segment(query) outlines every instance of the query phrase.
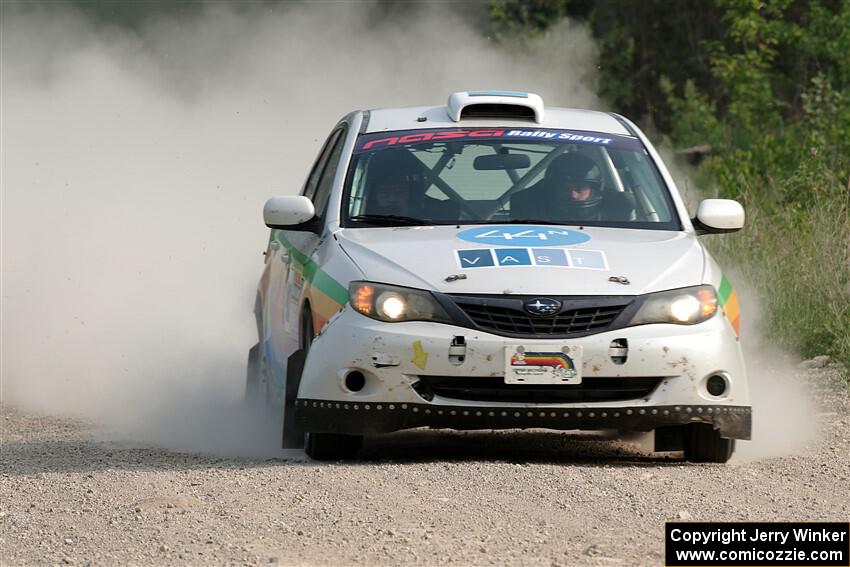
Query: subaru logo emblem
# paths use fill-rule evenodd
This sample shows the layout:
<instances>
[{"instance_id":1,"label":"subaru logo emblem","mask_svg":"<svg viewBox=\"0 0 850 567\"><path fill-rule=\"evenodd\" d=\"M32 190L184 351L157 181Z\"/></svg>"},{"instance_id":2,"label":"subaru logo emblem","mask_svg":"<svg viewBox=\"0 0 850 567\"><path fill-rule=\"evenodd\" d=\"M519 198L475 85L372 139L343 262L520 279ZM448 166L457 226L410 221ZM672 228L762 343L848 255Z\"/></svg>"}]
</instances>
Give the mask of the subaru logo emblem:
<instances>
[{"instance_id":1,"label":"subaru logo emblem","mask_svg":"<svg viewBox=\"0 0 850 567\"><path fill-rule=\"evenodd\" d=\"M529 314L537 316L545 316L552 315L559 311L562 304L560 301L548 298L536 298L525 302L524 307Z\"/></svg>"}]
</instances>

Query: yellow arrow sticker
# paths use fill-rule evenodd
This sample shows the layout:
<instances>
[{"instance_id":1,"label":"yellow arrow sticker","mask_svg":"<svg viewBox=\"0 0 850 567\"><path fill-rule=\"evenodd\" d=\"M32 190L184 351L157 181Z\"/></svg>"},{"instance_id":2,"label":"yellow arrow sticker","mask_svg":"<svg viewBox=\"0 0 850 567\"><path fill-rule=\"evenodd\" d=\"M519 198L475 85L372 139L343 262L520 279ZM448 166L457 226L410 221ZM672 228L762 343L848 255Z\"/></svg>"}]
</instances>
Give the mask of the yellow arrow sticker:
<instances>
[{"instance_id":1,"label":"yellow arrow sticker","mask_svg":"<svg viewBox=\"0 0 850 567\"><path fill-rule=\"evenodd\" d=\"M417 340L412 343L413 351L413 357L411 361L414 365L423 370L425 369L428 359L429 353L425 351L421 340Z\"/></svg>"}]
</instances>

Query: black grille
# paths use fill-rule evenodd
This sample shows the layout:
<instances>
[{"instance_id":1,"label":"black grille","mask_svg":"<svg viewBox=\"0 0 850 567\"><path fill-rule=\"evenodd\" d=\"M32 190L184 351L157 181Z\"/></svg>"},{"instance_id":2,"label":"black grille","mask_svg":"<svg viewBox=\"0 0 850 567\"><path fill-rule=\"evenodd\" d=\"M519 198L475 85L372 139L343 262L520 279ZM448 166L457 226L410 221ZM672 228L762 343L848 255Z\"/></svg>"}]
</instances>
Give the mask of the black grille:
<instances>
[{"instance_id":1,"label":"black grille","mask_svg":"<svg viewBox=\"0 0 850 567\"><path fill-rule=\"evenodd\" d=\"M657 377L643 378L585 378L581 384L573 385L527 385L505 384L503 377L420 376L415 389L423 399L430 400L435 395L451 399L488 402L540 403L601 402L633 400L649 396L663 378Z\"/></svg>"},{"instance_id":2,"label":"black grille","mask_svg":"<svg viewBox=\"0 0 850 567\"><path fill-rule=\"evenodd\" d=\"M631 302L631 298L566 300L558 313L547 316L532 316L525 311L523 306L525 299L500 299L469 296L452 296L452 300L469 318L476 328L498 334L522 337L556 338L590 334L607 330Z\"/></svg>"}]
</instances>

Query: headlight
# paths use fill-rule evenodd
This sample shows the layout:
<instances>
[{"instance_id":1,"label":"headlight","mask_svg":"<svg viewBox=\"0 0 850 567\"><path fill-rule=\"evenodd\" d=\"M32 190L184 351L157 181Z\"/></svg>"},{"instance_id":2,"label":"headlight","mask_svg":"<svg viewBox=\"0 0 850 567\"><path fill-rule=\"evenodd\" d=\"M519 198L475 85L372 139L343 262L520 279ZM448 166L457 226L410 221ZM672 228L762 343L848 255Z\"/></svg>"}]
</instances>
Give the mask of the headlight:
<instances>
[{"instance_id":1,"label":"headlight","mask_svg":"<svg viewBox=\"0 0 850 567\"><path fill-rule=\"evenodd\" d=\"M442 307L430 293L426 291L369 282L356 281L351 283L349 287L350 302L353 308L362 314L374 319L388 322L409 321L433 321L451 323L451 319Z\"/></svg>"},{"instance_id":2,"label":"headlight","mask_svg":"<svg viewBox=\"0 0 850 567\"><path fill-rule=\"evenodd\" d=\"M717 312L717 300L714 288L709 285L699 286L655 293L647 295L643 303L629 324L636 325L654 323L669 323L689 325L700 323L708 319Z\"/></svg>"}]
</instances>

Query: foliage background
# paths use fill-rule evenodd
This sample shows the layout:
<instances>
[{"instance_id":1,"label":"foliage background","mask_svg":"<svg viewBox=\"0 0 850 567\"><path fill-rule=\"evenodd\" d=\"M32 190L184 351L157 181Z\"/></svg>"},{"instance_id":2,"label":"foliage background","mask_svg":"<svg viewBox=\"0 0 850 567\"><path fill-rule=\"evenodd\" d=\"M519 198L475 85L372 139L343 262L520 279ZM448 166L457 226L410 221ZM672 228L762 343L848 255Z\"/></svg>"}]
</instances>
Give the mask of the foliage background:
<instances>
[{"instance_id":1,"label":"foliage background","mask_svg":"<svg viewBox=\"0 0 850 567\"><path fill-rule=\"evenodd\" d=\"M766 301L768 334L776 342L807 357L827 353L850 369L850 0L693 0L688 2L607 0L493 0L490 5L490 33L495 41L518 42L542 33L565 16L586 21L599 43L599 93L616 111L634 118L658 143L686 152L697 166L696 178L705 195L736 199L744 204L748 217L746 229L737 235L705 237L722 264L736 266Z\"/></svg>"}]
</instances>

